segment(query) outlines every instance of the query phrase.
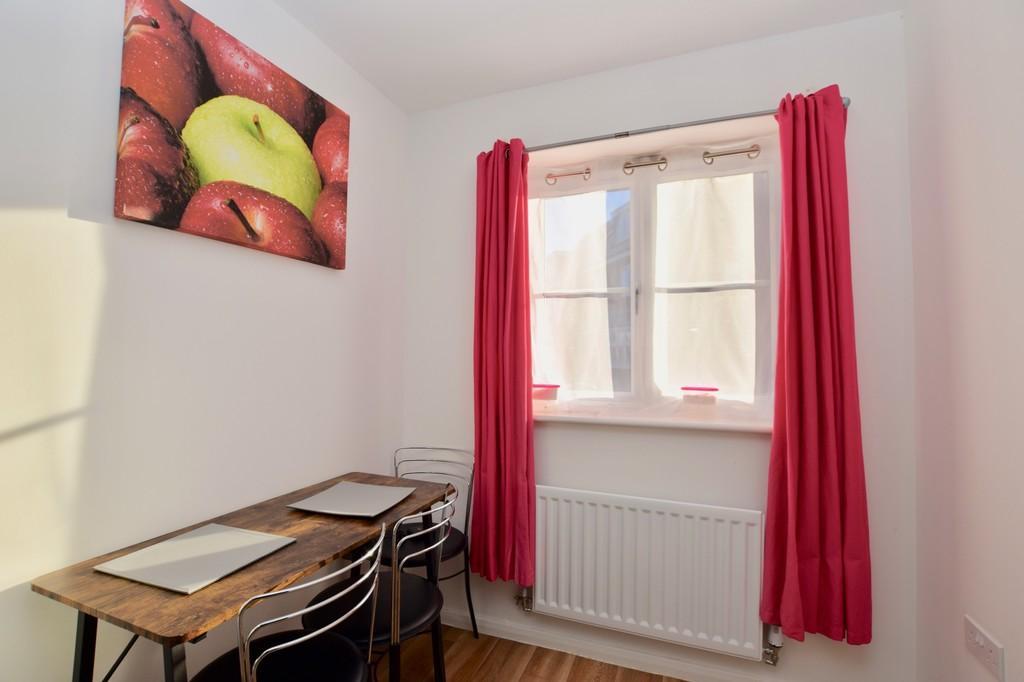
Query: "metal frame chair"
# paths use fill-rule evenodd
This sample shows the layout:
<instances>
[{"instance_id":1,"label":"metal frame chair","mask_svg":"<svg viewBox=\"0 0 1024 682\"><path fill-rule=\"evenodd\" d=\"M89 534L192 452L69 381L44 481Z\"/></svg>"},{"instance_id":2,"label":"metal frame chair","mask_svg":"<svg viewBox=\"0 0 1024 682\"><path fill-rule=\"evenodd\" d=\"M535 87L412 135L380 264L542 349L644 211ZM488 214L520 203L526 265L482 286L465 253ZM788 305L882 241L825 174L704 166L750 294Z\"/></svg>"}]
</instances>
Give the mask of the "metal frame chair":
<instances>
[{"instance_id":1,"label":"metal frame chair","mask_svg":"<svg viewBox=\"0 0 1024 682\"><path fill-rule=\"evenodd\" d=\"M279 590L251 597L240 607L238 615L238 646L237 650L240 678L243 682L259 682L259 668L268 657L327 633L342 623L371 599L375 611L380 568L386 534L386 525L382 523L379 537L362 556L345 566L319 578ZM317 585L340 579L351 574L359 576L349 585L330 598L295 611L260 621L246 631L245 620L246 612L256 604L278 597L301 591ZM356 605L328 624L315 630L296 630L278 634L285 637L294 633L294 637L266 648L253 660L252 651L255 635L266 627L311 613L352 593L356 593ZM348 643L338 635L331 633L342 644ZM206 668L195 677L201 679ZM369 656L365 670L369 672ZM371 634L374 625L371 619Z\"/></svg>"},{"instance_id":2,"label":"metal frame chair","mask_svg":"<svg viewBox=\"0 0 1024 682\"><path fill-rule=\"evenodd\" d=\"M449 536L459 492L456 488L442 504L425 511L405 516L394 523L392 537L392 557L399 557L403 544L421 535L431 544L421 549L410 551L392 566L392 605L389 651L389 680L396 682L400 681L401 605L401 575L406 564L417 556L426 555L426 561L436 560L435 570L439 571L441 560L440 549ZM445 678L444 652L440 616L439 612L431 626L434 672L435 682L443 682ZM422 529L400 537L400 530L403 525L411 524L418 519L422 522ZM441 514L441 520L436 523L432 522L436 514Z\"/></svg>"},{"instance_id":3,"label":"metal frame chair","mask_svg":"<svg viewBox=\"0 0 1024 682\"><path fill-rule=\"evenodd\" d=\"M372 605L374 612L368 612L369 605L365 603L352 620L337 627L333 630L373 656L375 650L382 655L370 664L374 668L386 655L389 661L389 679L398 682L401 674L400 646L402 642L429 632L432 640L434 675L435 681L442 682L445 678L443 632L440 618L443 606L443 596L433 576L440 562L440 548L449 537L459 490L453 486L443 502L423 511L405 516L396 521L386 542L394 556L401 556L400 560L391 562L391 590L381 592L381 598ZM344 601L334 604L325 611L304 615L303 622L307 630L319 630L333 620L338 611L353 610L354 601L351 597ZM336 600L342 584L334 584L313 597L311 605ZM426 578L404 571L409 564L421 558L429 570ZM367 621L371 626L367 637L364 628Z\"/></svg>"},{"instance_id":4,"label":"metal frame chair","mask_svg":"<svg viewBox=\"0 0 1024 682\"><path fill-rule=\"evenodd\" d=\"M453 448L425 446L413 446L396 449L393 454L393 470L396 477L405 478L417 475L428 475L442 478L454 483L461 482L467 490L465 512L462 533L464 538L463 555L463 568L453 573L439 578L439 580L448 580L463 574L465 594L474 637L478 639L479 635L472 598L469 561L469 536L473 489L475 460L472 451ZM425 468L432 464L443 465L442 470ZM441 562L456 555L445 557L443 547L441 553ZM384 564L389 566L389 559L385 558Z\"/></svg>"}]
</instances>

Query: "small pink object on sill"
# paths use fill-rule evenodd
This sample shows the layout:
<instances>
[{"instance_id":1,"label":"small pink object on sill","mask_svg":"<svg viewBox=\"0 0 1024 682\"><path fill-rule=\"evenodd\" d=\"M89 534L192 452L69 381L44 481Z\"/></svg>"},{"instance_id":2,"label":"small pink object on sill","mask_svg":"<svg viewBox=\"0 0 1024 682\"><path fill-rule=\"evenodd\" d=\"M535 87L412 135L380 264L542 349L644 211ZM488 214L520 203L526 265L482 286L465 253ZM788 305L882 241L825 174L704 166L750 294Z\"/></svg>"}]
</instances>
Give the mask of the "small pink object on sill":
<instances>
[{"instance_id":1,"label":"small pink object on sill","mask_svg":"<svg viewBox=\"0 0 1024 682\"><path fill-rule=\"evenodd\" d=\"M556 384L533 384L532 389L532 398L536 400L557 400L557 396L560 385Z\"/></svg>"},{"instance_id":2,"label":"small pink object on sill","mask_svg":"<svg viewBox=\"0 0 1024 682\"><path fill-rule=\"evenodd\" d=\"M717 399L716 394L719 390L717 387L703 386L682 386L683 398L684 402L699 404L715 404Z\"/></svg>"}]
</instances>

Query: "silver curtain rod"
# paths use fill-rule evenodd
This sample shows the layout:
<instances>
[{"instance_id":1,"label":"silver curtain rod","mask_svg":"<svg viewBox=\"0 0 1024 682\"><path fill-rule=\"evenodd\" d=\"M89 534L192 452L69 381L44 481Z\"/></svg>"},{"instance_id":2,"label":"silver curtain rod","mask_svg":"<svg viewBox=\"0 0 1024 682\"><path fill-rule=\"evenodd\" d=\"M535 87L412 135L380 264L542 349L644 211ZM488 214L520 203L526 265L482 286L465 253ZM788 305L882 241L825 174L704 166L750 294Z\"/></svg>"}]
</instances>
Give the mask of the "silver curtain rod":
<instances>
[{"instance_id":1,"label":"silver curtain rod","mask_svg":"<svg viewBox=\"0 0 1024 682\"><path fill-rule=\"evenodd\" d=\"M532 152L599 141L630 137L669 130L696 126L720 122L771 115L776 113L777 109L772 109L699 120L626 131L584 138L575 139L535 146L526 148L526 152ZM849 97L842 98L844 108L849 108L851 101Z\"/></svg>"}]
</instances>

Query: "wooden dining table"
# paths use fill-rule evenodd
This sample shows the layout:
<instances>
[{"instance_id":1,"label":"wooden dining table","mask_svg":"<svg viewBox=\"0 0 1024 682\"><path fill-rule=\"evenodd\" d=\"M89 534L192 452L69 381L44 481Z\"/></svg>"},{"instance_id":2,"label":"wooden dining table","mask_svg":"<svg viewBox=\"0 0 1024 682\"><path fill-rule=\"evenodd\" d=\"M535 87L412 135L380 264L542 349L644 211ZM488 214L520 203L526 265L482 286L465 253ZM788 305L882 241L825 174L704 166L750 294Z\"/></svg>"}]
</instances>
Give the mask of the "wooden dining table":
<instances>
[{"instance_id":1,"label":"wooden dining table","mask_svg":"<svg viewBox=\"0 0 1024 682\"><path fill-rule=\"evenodd\" d=\"M391 525L404 516L429 509L452 491L451 485L357 472L352 472L99 556L42 576L33 581L31 590L78 610L72 682L93 682L98 619L106 621L135 634L114 665L115 669L140 635L163 646L164 682L187 682L184 644L200 641L209 631L233 618L248 597L287 587L348 554L379 535L381 522ZM295 538L295 542L189 596L95 571L95 566L209 523L214 523ZM292 510L287 506L342 481L416 488L412 494L384 513L374 518L343 517Z\"/></svg>"}]
</instances>

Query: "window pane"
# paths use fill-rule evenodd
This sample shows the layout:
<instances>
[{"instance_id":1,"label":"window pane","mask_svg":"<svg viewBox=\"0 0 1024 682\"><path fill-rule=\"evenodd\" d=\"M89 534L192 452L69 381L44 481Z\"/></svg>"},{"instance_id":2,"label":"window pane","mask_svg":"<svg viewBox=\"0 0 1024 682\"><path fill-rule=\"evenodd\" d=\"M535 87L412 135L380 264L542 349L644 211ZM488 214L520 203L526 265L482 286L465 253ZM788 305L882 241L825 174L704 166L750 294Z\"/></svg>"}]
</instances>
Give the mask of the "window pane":
<instances>
[{"instance_id":1,"label":"window pane","mask_svg":"<svg viewBox=\"0 0 1024 682\"><path fill-rule=\"evenodd\" d=\"M695 283L734 282L747 282L755 280L754 239L754 174L737 175L679 181L659 184L657 192L656 259L655 286L678 286Z\"/></svg>"},{"instance_id":2,"label":"window pane","mask_svg":"<svg viewBox=\"0 0 1024 682\"><path fill-rule=\"evenodd\" d=\"M630 391L630 300L628 296L619 295L606 298L535 298L533 314L533 370L535 383L551 383L561 385L560 397L568 398L591 397L613 397L614 391Z\"/></svg>"},{"instance_id":3,"label":"window pane","mask_svg":"<svg viewBox=\"0 0 1024 682\"><path fill-rule=\"evenodd\" d=\"M629 190L606 191L530 200L531 279L535 291L597 290L602 292L608 287L628 287L630 282L629 224Z\"/></svg>"},{"instance_id":4,"label":"window pane","mask_svg":"<svg viewBox=\"0 0 1024 682\"><path fill-rule=\"evenodd\" d=\"M626 189L530 200L531 285L534 297L533 324L534 382L561 385L560 397L612 397L614 392L631 392L631 356L632 324L631 305L630 192ZM566 298L557 296L566 292L587 292L591 296Z\"/></svg>"},{"instance_id":5,"label":"window pane","mask_svg":"<svg viewBox=\"0 0 1024 682\"><path fill-rule=\"evenodd\" d=\"M629 393L632 389L631 379L632 303L632 298L628 294L608 297L608 332L610 348L612 378L614 391L618 393Z\"/></svg>"},{"instance_id":6,"label":"window pane","mask_svg":"<svg viewBox=\"0 0 1024 682\"><path fill-rule=\"evenodd\" d=\"M655 295L654 330L654 380L663 396L679 397L682 385L716 386L721 398L753 402L755 382L756 333L755 322L755 294L752 289L696 293L660 293Z\"/></svg>"}]
</instances>

